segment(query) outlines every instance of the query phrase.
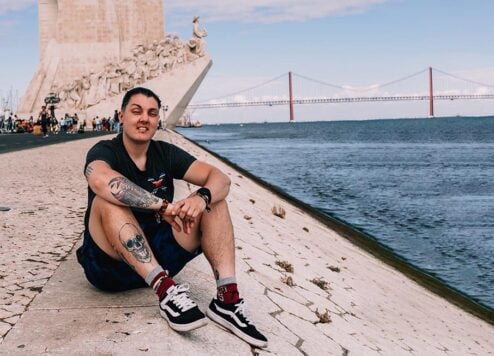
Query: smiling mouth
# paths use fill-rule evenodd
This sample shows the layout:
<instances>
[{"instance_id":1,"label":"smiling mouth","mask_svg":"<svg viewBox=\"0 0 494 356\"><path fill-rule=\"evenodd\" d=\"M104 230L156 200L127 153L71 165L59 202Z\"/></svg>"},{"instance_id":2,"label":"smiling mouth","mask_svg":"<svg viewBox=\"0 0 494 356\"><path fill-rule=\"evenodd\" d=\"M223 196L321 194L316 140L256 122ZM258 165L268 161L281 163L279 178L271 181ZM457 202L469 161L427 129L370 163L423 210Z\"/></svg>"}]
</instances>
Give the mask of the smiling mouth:
<instances>
[{"instance_id":1,"label":"smiling mouth","mask_svg":"<svg viewBox=\"0 0 494 356\"><path fill-rule=\"evenodd\" d=\"M138 131L140 132L144 132L148 131L148 128L146 127L138 127Z\"/></svg>"}]
</instances>

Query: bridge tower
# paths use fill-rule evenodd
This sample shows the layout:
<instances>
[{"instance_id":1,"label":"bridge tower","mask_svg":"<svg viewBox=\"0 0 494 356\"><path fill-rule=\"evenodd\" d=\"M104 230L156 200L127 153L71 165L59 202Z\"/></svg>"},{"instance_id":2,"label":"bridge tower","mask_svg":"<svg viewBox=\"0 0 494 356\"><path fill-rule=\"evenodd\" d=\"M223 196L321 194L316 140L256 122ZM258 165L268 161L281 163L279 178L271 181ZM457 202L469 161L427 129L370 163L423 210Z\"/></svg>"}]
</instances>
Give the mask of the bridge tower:
<instances>
[{"instance_id":1,"label":"bridge tower","mask_svg":"<svg viewBox=\"0 0 494 356\"><path fill-rule=\"evenodd\" d=\"M433 82L432 71L432 67L429 67L429 110L429 115L432 119L434 116L434 106L433 87Z\"/></svg>"},{"instance_id":2,"label":"bridge tower","mask_svg":"<svg viewBox=\"0 0 494 356\"><path fill-rule=\"evenodd\" d=\"M292 81L292 73L293 72L289 71L289 102L290 114L290 118L289 122L292 123L294 122L294 109L293 100Z\"/></svg>"}]
</instances>

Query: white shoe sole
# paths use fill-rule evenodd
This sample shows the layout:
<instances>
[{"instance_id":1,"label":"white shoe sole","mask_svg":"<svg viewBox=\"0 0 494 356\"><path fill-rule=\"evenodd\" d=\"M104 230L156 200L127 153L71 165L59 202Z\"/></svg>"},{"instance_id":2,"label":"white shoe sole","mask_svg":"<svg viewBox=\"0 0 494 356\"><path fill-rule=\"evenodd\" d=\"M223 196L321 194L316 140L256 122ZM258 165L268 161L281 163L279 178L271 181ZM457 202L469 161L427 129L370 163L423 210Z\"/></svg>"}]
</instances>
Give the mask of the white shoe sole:
<instances>
[{"instance_id":1,"label":"white shoe sole","mask_svg":"<svg viewBox=\"0 0 494 356\"><path fill-rule=\"evenodd\" d=\"M185 324L180 324L174 323L170 321L167 315L164 311L160 309L160 314L168 323L173 330L180 332L185 332L194 330L204 326L207 325L207 320L205 317L201 319L195 321L191 323Z\"/></svg>"},{"instance_id":2,"label":"white shoe sole","mask_svg":"<svg viewBox=\"0 0 494 356\"><path fill-rule=\"evenodd\" d=\"M238 337L251 345L259 348L263 348L267 347L267 342L256 339L244 333L240 330L234 325L216 314L215 312L208 308L206 311L206 315L213 321L233 333Z\"/></svg>"}]
</instances>

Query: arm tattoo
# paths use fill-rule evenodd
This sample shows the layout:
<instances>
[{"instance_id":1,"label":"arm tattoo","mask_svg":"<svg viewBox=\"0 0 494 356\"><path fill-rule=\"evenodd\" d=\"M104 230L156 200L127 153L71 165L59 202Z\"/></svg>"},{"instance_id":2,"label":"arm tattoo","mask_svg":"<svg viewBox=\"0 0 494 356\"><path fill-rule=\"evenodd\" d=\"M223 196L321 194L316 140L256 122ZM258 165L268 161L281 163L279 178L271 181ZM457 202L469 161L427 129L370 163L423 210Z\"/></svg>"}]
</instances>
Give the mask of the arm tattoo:
<instances>
[{"instance_id":1,"label":"arm tattoo","mask_svg":"<svg viewBox=\"0 0 494 356\"><path fill-rule=\"evenodd\" d=\"M109 181L108 185L114 198L123 203L129 206L139 208L146 208L150 206L159 202L159 198L153 195L144 189L124 177L120 176L114 178Z\"/></svg>"},{"instance_id":2,"label":"arm tattoo","mask_svg":"<svg viewBox=\"0 0 494 356\"><path fill-rule=\"evenodd\" d=\"M121 243L124 248L131 253L136 260L142 263L147 263L151 262L151 253L146 240L138 231L137 227L129 223L125 223L120 230L119 237ZM130 235L125 232L127 231L122 231L127 225L134 230ZM133 267L125 258L124 259L125 262Z\"/></svg>"}]
</instances>

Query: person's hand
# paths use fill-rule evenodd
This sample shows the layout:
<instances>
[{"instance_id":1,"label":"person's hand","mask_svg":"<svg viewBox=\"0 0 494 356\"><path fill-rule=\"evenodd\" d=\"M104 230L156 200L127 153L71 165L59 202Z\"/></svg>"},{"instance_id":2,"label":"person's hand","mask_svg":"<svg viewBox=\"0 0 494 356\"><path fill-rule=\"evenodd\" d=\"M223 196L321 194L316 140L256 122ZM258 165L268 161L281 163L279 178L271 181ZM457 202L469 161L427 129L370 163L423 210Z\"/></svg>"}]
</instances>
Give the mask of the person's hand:
<instances>
[{"instance_id":1,"label":"person's hand","mask_svg":"<svg viewBox=\"0 0 494 356\"><path fill-rule=\"evenodd\" d=\"M186 234L191 233L192 229L199 220L200 216L206 208L206 204L204 200L200 197L196 195L192 195L173 204L172 213L179 217L182 222L183 229Z\"/></svg>"}]
</instances>

